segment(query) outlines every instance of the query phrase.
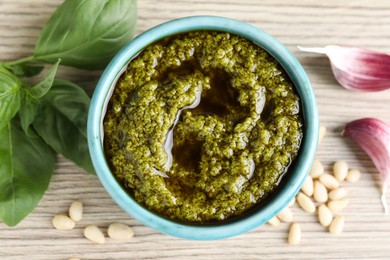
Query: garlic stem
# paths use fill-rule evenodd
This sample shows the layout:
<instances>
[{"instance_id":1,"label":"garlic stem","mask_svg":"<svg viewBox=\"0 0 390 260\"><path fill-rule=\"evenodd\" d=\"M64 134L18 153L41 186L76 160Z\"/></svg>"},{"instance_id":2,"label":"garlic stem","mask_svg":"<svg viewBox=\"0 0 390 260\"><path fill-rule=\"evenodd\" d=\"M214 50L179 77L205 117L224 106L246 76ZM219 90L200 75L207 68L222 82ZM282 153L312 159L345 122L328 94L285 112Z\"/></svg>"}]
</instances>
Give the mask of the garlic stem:
<instances>
[{"instance_id":1,"label":"garlic stem","mask_svg":"<svg viewBox=\"0 0 390 260\"><path fill-rule=\"evenodd\" d=\"M382 184L382 190L381 201L386 215L390 214L389 213L389 208L386 200L386 196L387 186L386 184Z\"/></svg>"},{"instance_id":2,"label":"garlic stem","mask_svg":"<svg viewBox=\"0 0 390 260\"><path fill-rule=\"evenodd\" d=\"M297 46L299 50L306 52L318 53L323 54L327 54L326 49L327 48L317 47L305 47Z\"/></svg>"}]
</instances>

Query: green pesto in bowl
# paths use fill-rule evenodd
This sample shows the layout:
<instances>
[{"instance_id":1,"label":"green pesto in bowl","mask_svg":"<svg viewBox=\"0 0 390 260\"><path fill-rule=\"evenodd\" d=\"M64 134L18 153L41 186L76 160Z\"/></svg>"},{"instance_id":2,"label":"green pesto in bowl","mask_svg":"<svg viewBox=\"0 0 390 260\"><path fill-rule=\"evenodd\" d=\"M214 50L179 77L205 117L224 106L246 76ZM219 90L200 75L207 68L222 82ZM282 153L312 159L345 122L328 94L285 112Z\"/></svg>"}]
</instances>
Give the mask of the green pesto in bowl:
<instances>
[{"instance_id":1,"label":"green pesto in bowl","mask_svg":"<svg viewBox=\"0 0 390 260\"><path fill-rule=\"evenodd\" d=\"M105 157L112 171L136 201L150 210L171 219L191 223L214 223L240 216L265 200L274 191L296 157L303 137L303 122L299 97L291 81L278 62L261 47L242 37L223 32L211 31L196 31L171 36L149 45L130 61L126 70L118 81L111 97L103 123Z\"/></svg>"}]
</instances>

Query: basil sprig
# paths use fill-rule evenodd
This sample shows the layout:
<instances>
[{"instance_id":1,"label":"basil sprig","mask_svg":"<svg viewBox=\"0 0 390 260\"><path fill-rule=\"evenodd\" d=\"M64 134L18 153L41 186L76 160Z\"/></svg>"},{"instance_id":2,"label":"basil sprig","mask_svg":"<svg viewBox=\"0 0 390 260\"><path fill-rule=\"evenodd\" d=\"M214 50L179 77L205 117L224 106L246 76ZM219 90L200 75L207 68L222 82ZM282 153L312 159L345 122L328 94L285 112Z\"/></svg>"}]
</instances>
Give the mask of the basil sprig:
<instances>
[{"instance_id":1,"label":"basil sprig","mask_svg":"<svg viewBox=\"0 0 390 260\"><path fill-rule=\"evenodd\" d=\"M55 168L55 157L58 152L90 173L94 172L88 149L86 129L88 110L90 99L83 89L71 81L54 79L60 64L83 69L103 69L122 46L131 40L135 29L136 15L136 0L66 0L57 9L42 30L32 55L15 61L0 62L0 219L9 226L15 226L34 209L46 190ZM52 63L53 65L39 83L34 85L29 83L28 77L39 76L44 67L44 63Z\"/></svg>"}]
</instances>

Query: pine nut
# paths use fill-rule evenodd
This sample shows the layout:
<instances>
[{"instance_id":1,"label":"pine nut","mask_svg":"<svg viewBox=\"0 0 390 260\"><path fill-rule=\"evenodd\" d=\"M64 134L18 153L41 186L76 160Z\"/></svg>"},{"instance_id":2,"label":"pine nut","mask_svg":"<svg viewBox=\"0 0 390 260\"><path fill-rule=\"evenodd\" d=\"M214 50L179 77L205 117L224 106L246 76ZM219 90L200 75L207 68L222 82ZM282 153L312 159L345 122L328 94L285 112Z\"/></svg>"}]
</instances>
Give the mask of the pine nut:
<instances>
[{"instance_id":1,"label":"pine nut","mask_svg":"<svg viewBox=\"0 0 390 260\"><path fill-rule=\"evenodd\" d=\"M128 226L124 224L120 223L113 223L109 225L107 232L109 237L113 239L122 240L127 240L131 239L134 235L134 231Z\"/></svg>"},{"instance_id":2,"label":"pine nut","mask_svg":"<svg viewBox=\"0 0 390 260\"><path fill-rule=\"evenodd\" d=\"M105 238L104 235L100 229L97 226L93 225L89 225L85 227L84 232L84 236L89 240L95 243L102 244L106 243L105 242Z\"/></svg>"},{"instance_id":3,"label":"pine nut","mask_svg":"<svg viewBox=\"0 0 390 260\"><path fill-rule=\"evenodd\" d=\"M329 232L336 235L341 233L343 230L345 220L343 216L336 216L333 220L329 227Z\"/></svg>"},{"instance_id":4,"label":"pine nut","mask_svg":"<svg viewBox=\"0 0 390 260\"><path fill-rule=\"evenodd\" d=\"M318 216L320 224L325 227L329 226L331 224L333 217L333 215L329 208L325 205L323 204L318 207Z\"/></svg>"},{"instance_id":5,"label":"pine nut","mask_svg":"<svg viewBox=\"0 0 390 260\"><path fill-rule=\"evenodd\" d=\"M334 200L338 200L343 199L347 196L348 192L349 191L345 188L338 188L336 189L335 189L331 191L330 191L328 195L329 199Z\"/></svg>"},{"instance_id":6,"label":"pine nut","mask_svg":"<svg viewBox=\"0 0 390 260\"><path fill-rule=\"evenodd\" d=\"M294 245L298 244L301 240L301 229L299 224L298 223L294 223L290 226L288 238L288 242L290 245Z\"/></svg>"},{"instance_id":7,"label":"pine nut","mask_svg":"<svg viewBox=\"0 0 390 260\"><path fill-rule=\"evenodd\" d=\"M311 197L313 194L314 189L313 184L313 180L311 176L309 175L308 175L301 188L301 191L305 193L307 196Z\"/></svg>"},{"instance_id":8,"label":"pine nut","mask_svg":"<svg viewBox=\"0 0 390 260\"><path fill-rule=\"evenodd\" d=\"M314 190L313 197L315 201L322 203L326 202L328 199L328 194L326 188L322 183L318 181L314 181Z\"/></svg>"},{"instance_id":9,"label":"pine nut","mask_svg":"<svg viewBox=\"0 0 390 260\"><path fill-rule=\"evenodd\" d=\"M320 144L324 137L326 133L326 127L322 125L320 125L319 130L319 135L318 144Z\"/></svg>"},{"instance_id":10,"label":"pine nut","mask_svg":"<svg viewBox=\"0 0 390 260\"><path fill-rule=\"evenodd\" d=\"M348 205L349 201L348 199L343 199L339 200L335 200L328 202L327 207L334 213L340 212L342 210Z\"/></svg>"},{"instance_id":11,"label":"pine nut","mask_svg":"<svg viewBox=\"0 0 390 260\"><path fill-rule=\"evenodd\" d=\"M77 222L81 220L83 215L83 206L81 202L79 201L74 201L71 205L69 209L69 215L72 220Z\"/></svg>"},{"instance_id":12,"label":"pine nut","mask_svg":"<svg viewBox=\"0 0 390 260\"><path fill-rule=\"evenodd\" d=\"M313 179L316 178L317 178L322 174L324 173L324 168L322 164L319 160L315 159L313 162L311 169L309 173Z\"/></svg>"},{"instance_id":13,"label":"pine nut","mask_svg":"<svg viewBox=\"0 0 390 260\"><path fill-rule=\"evenodd\" d=\"M280 220L275 216L269 220L268 223L273 226L276 227L278 227L280 224Z\"/></svg>"},{"instance_id":14,"label":"pine nut","mask_svg":"<svg viewBox=\"0 0 390 260\"><path fill-rule=\"evenodd\" d=\"M345 180L346 177L348 172L348 164L344 161L336 161L333 166L333 171L335 178L339 181L341 181Z\"/></svg>"},{"instance_id":15,"label":"pine nut","mask_svg":"<svg viewBox=\"0 0 390 260\"><path fill-rule=\"evenodd\" d=\"M306 212L310 213L314 213L316 208L315 205L311 199L303 193L302 192L299 192L298 196L297 194L297 201L300 207Z\"/></svg>"},{"instance_id":16,"label":"pine nut","mask_svg":"<svg viewBox=\"0 0 390 260\"><path fill-rule=\"evenodd\" d=\"M295 197L293 197L290 202L289 202L287 206L290 207L292 207L295 203Z\"/></svg>"},{"instance_id":17,"label":"pine nut","mask_svg":"<svg viewBox=\"0 0 390 260\"><path fill-rule=\"evenodd\" d=\"M322 174L319 178L320 182L328 189L331 190L335 189L339 187L339 183L336 178L329 174Z\"/></svg>"},{"instance_id":18,"label":"pine nut","mask_svg":"<svg viewBox=\"0 0 390 260\"><path fill-rule=\"evenodd\" d=\"M52 219L52 223L55 228L59 230L69 230L74 228L75 226L75 222L67 216L63 215L57 215Z\"/></svg>"},{"instance_id":19,"label":"pine nut","mask_svg":"<svg viewBox=\"0 0 390 260\"><path fill-rule=\"evenodd\" d=\"M359 170L357 169L351 168L348 172L346 179L347 181L352 183L357 182L360 178L361 174Z\"/></svg>"},{"instance_id":20,"label":"pine nut","mask_svg":"<svg viewBox=\"0 0 390 260\"><path fill-rule=\"evenodd\" d=\"M283 209L283 210L279 212L277 216L281 221L286 222L292 222L293 220L293 214L290 208L287 207Z\"/></svg>"}]
</instances>

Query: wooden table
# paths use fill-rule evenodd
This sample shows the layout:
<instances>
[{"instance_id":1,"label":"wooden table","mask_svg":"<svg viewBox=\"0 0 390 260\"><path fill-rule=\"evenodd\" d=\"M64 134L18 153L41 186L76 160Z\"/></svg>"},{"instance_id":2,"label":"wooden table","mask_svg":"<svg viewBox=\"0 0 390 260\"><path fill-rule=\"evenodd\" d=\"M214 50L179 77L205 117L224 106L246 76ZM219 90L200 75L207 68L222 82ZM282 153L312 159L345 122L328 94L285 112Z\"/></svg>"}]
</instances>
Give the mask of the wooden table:
<instances>
[{"instance_id":1,"label":"wooden table","mask_svg":"<svg viewBox=\"0 0 390 260\"><path fill-rule=\"evenodd\" d=\"M73 256L85 259L302 259L390 259L390 216L384 216L379 197L379 176L370 159L352 142L340 136L340 131L348 121L362 117L377 117L390 123L390 90L379 93L357 93L348 91L339 86L332 76L328 60L323 57L298 52L296 46L322 46L330 44L353 45L390 53L390 1L382 0L341 1L337 0L318 1L312 0L293 1L281 0L211 0L178 1L174 0L140 0L137 32L140 33L158 24L179 17L204 14L225 16L242 20L260 28L274 36L296 55L308 74L318 99L321 123L327 127L328 133L319 148L318 157L326 166L326 170L330 170L332 162L339 159L345 160L353 167L359 168L362 172L362 180L353 184L342 184L350 189L348 206L342 213L346 219L344 231L340 236L333 236L318 224L316 216L302 211L298 206L294 206L295 221L301 223L303 237L299 246L289 246L286 241L289 224L284 223L278 228L265 225L245 234L221 241L203 242L182 240L162 234L141 224L126 214L111 198L103 188L97 177L89 175L68 161L59 156L55 174L45 195L35 210L15 228L9 228L0 222L0 259L66 259ZM0 60L11 60L31 54L41 28L62 0L0 0ZM83 238L83 228L88 224L96 224L104 230L113 221L123 222L133 227L136 235L130 242L120 242L109 240L103 245L94 244ZM51 219L55 214L66 213L71 202L78 199L84 202L84 219L72 231L59 231L52 228ZM58 76L72 80L92 90L101 72L87 72L63 67Z\"/></svg>"}]
</instances>

